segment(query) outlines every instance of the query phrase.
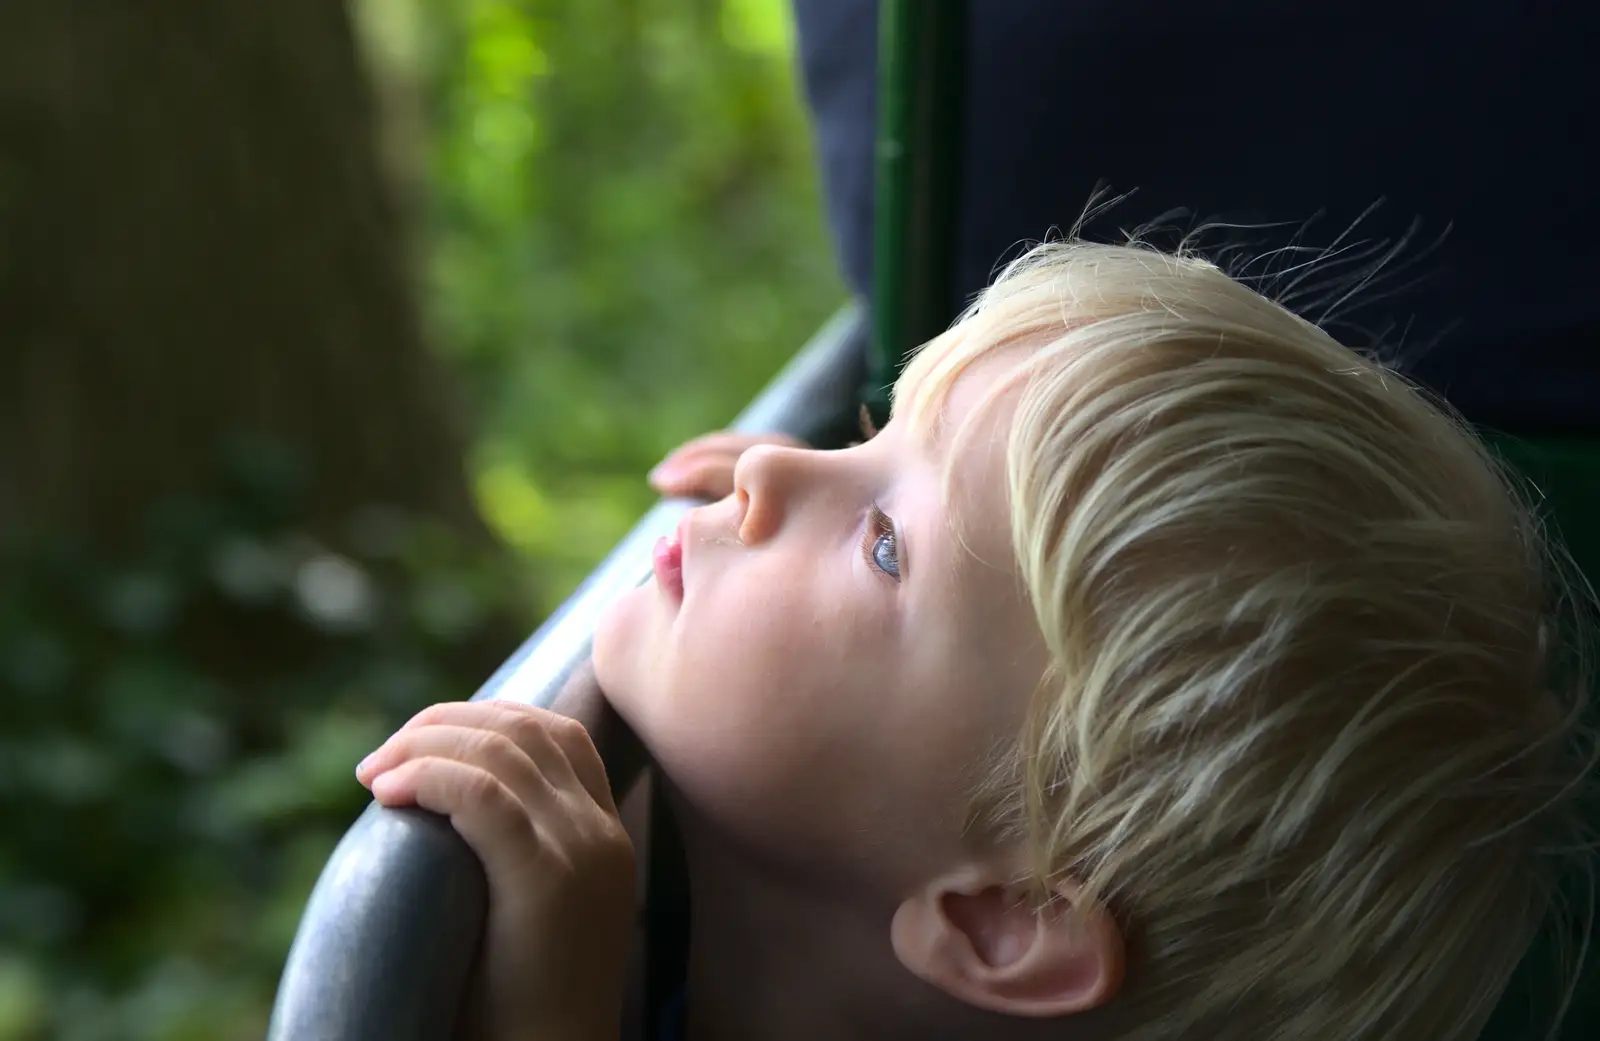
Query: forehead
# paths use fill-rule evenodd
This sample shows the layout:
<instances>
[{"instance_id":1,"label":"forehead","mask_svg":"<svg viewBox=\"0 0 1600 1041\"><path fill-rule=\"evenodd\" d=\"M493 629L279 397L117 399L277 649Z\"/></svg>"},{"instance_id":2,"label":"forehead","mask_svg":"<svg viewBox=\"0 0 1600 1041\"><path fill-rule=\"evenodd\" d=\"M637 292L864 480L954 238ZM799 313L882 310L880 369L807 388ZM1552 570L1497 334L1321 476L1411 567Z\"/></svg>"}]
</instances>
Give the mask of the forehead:
<instances>
[{"instance_id":1,"label":"forehead","mask_svg":"<svg viewBox=\"0 0 1600 1041\"><path fill-rule=\"evenodd\" d=\"M902 418L907 427L904 433L935 477L937 498L932 535L944 560L943 570L955 581L987 583L1002 579L1014 586L1015 554L1012 546L1006 459L1008 441L1020 387L1025 351L1004 347L968 362L935 396L924 393L921 405Z\"/></svg>"},{"instance_id":2,"label":"forehead","mask_svg":"<svg viewBox=\"0 0 1600 1041\"><path fill-rule=\"evenodd\" d=\"M1005 689L1030 690L1045 668L1043 644L1013 543L1007 472L1008 443L1021 387L1025 351L996 351L972 362L951 383L937 405L918 411L903 433L907 447L919 456L918 504L908 526L922 544L908 543L914 588L912 615L918 618L918 630L938 649L930 658L944 679L971 693L984 692L989 711L1004 713L1017 706L997 694Z\"/></svg>"},{"instance_id":3,"label":"forehead","mask_svg":"<svg viewBox=\"0 0 1600 1041\"><path fill-rule=\"evenodd\" d=\"M1024 363L1040 345L1038 337L1019 332L1005 333L963 321L917 351L903 370L894 387L892 419L898 419L938 451L947 428L959 430L974 413L987 410L987 399L1005 391L1005 384L1016 382Z\"/></svg>"}]
</instances>

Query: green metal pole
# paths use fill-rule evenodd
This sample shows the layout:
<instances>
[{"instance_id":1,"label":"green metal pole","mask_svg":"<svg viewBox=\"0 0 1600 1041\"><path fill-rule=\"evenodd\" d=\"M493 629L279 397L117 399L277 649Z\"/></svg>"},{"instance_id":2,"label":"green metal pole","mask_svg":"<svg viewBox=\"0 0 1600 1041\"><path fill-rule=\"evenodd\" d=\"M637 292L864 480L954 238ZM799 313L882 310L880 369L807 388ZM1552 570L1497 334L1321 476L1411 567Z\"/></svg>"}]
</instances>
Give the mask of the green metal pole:
<instances>
[{"instance_id":1,"label":"green metal pole","mask_svg":"<svg viewBox=\"0 0 1600 1041\"><path fill-rule=\"evenodd\" d=\"M872 327L869 383L863 394L878 424L887 420L888 393L909 351L946 330L956 311L956 248L959 169L965 73L966 0L881 0L879 16L879 86L876 161Z\"/></svg>"}]
</instances>

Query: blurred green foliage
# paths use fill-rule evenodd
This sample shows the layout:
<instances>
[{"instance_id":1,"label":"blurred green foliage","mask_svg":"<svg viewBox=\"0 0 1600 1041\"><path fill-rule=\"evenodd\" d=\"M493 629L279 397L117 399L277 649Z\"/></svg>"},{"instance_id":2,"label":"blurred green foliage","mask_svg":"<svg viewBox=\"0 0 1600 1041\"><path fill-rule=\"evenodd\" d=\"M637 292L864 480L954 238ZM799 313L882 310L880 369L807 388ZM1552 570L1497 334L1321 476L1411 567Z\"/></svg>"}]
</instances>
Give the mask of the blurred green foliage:
<instances>
[{"instance_id":1,"label":"blurred green foliage","mask_svg":"<svg viewBox=\"0 0 1600 1041\"><path fill-rule=\"evenodd\" d=\"M128 555L106 560L75 544L33 545L0 559L0 675L8 721L0 745L0 1041L228 1041L260 1037L299 909L335 840L366 801L353 765L421 704L460 697L463 653L495 612L521 609L530 628L580 580L651 501L642 474L678 441L728 421L842 298L824 236L783 0L699 0L661 5L618 0L366 0L358 12L386 114L385 144L413 223L419 285L433 343L460 377L474 434L469 468L483 513L516 559L467 552L416 519L370 510L338 552L305 536L294 511L292 471L261 452L236 453L215 484L148 517ZM531 587L543 598L530 609L519 599Z\"/></svg>"},{"instance_id":2,"label":"blurred green foliage","mask_svg":"<svg viewBox=\"0 0 1600 1041\"><path fill-rule=\"evenodd\" d=\"M430 240L426 274L435 341L457 362L482 431L473 462L478 495L491 525L547 573L556 600L570 590L649 502L641 474L676 443L729 420L842 299L820 217L806 129L791 66L788 12L783 0L727 0L657 5L621 0L570 3L485 1L449 7L456 17L441 20L438 0L407 17L402 6L372 0L374 52L392 76L420 75L412 94L427 111L413 153L427 170L421 203Z\"/></svg>"},{"instance_id":3,"label":"blurred green foliage","mask_svg":"<svg viewBox=\"0 0 1600 1041\"><path fill-rule=\"evenodd\" d=\"M110 561L73 542L35 543L0 560L0 684L9 693L0 762L0 1039L123 1040L260 1038L274 982L309 888L338 835L365 801L351 767L419 704L458 697L456 652L515 590L493 560L465 555L453 537L401 516L374 511L360 518L350 552L337 552L304 535L271 476L245 458L215 490L157 511L131 551Z\"/></svg>"}]
</instances>

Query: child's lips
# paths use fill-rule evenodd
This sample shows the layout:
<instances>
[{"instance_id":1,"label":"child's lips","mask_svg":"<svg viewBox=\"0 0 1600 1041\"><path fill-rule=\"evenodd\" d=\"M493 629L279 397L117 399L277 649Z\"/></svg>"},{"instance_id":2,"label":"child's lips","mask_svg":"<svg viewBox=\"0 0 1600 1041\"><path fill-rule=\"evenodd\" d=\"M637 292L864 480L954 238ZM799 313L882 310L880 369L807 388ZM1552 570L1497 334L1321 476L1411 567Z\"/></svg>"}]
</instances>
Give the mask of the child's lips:
<instances>
[{"instance_id":1,"label":"child's lips","mask_svg":"<svg viewBox=\"0 0 1600 1041\"><path fill-rule=\"evenodd\" d=\"M653 551L653 572L658 586L676 603L681 603L684 595L683 578L683 546L687 515L672 535L658 538Z\"/></svg>"}]
</instances>

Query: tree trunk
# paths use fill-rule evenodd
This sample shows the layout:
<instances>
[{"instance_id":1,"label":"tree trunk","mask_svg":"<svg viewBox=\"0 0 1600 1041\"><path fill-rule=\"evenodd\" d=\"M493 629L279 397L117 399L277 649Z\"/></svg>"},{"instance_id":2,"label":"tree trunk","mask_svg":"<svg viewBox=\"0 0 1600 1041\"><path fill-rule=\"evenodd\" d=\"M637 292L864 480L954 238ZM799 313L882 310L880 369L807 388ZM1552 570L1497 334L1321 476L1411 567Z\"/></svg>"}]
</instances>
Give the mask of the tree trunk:
<instances>
[{"instance_id":1,"label":"tree trunk","mask_svg":"<svg viewBox=\"0 0 1600 1041\"><path fill-rule=\"evenodd\" d=\"M423 348L404 235L374 147L376 118L344 5L326 0L234 4L184 0L154 4L90 0L9 0L0 6L0 533L21 528L81 534L114 548L152 504L205 487L222 457L264 439L285 449L304 474L301 514L308 533L337 546L354 510L376 502L441 522L470 541L488 541L462 473L463 441L439 367Z\"/></svg>"}]
</instances>

